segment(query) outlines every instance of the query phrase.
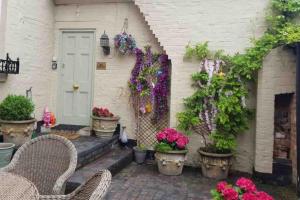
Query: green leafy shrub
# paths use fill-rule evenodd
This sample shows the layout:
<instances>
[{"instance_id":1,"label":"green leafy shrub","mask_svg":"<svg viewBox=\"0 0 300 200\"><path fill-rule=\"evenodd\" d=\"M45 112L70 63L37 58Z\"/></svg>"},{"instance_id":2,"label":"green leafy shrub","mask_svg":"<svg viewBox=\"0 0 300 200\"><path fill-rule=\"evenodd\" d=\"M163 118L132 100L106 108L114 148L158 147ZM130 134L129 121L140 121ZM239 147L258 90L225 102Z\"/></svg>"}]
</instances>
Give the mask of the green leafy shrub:
<instances>
[{"instance_id":1,"label":"green leafy shrub","mask_svg":"<svg viewBox=\"0 0 300 200\"><path fill-rule=\"evenodd\" d=\"M0 119L2 120L15 121L28 120L32 119L32 114L34 110L34 106L33 102L24 96L18 95L8 95L3 101L0 105Z\"/></svg>"}]
</instances>

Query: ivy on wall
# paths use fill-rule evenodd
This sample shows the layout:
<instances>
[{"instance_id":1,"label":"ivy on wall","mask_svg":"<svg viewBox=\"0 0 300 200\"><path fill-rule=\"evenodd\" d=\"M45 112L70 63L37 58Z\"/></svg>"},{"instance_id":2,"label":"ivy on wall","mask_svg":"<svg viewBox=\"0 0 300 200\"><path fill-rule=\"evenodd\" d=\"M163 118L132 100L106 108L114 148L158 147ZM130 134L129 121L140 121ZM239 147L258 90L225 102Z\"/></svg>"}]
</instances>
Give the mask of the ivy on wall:
<instances>
[{"instance_id":1,"label":"ivy on wall","mask_svg":"<svg viewBox=\"0 0 300 200\"><path fill-rule=\"evenodd\" d=\"M247 48L243 54L239 53L232 55L226 55L223 51L211 52L208 47L208 42L200 43L194 46L187 45L185 58L195 58L203 62L205 60L221 60L225 63L220 72L214 74L211 80L212 84L202 84L199 86L198 82L207 83L207 73L203 71L197 72L192 75L193 85L196 90L194 94L184 100L185 110L177 115L179 123L178 128L190 134L195 127L205 122L201 113L208 109L207 96L212 97L210 105L216 107L217 111L214 120L216 128L209 133L210 141L206 146L207 150L211 152L222 153L233 152L236 147L236 139L237 135L245 131L253 112L243 105L244 98L249 96L248 86L249 82L253 81L257 72L262 66L264 57L273 49L280 46L300 42L300 26L296 23L300 10L300 0L272 0L272 14L266 18L268 27L263 36L258 39L252 39L252 47Z\"/></svg>"}]
</instances>

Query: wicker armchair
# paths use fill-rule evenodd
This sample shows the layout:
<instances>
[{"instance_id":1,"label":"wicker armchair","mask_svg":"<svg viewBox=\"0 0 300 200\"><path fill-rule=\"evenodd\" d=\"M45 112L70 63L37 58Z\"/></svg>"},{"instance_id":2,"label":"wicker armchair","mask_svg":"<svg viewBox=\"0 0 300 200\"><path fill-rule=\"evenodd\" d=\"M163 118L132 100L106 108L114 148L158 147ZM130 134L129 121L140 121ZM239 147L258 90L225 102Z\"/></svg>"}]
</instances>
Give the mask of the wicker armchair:
<instances>
[{"instance_id":1,"label":"wicker armchair","mask_svg":"<svg viewBox=\"0 0 300 200\"><path fill-rule=\"evenodd\" d=\"M27 178L35 184L38 189L40 195L64 194L64 186L66 181L74 172L76 168L77 162L77 152L73 144L68 140L62 137L54 135L44 135L36 138L26 143L20 147L14 156L10 164L5 167L0 169L0 171L9 172L20 175Z\"/></svg>"},{"instance_id":2,"label":"wicker armchair","mask_svg":"<svg viewBox=\"0 0 300 200\"><path fill-rule=\"evenodd\" d=\"M107 170L101 170L71 193L67 195L40 195L40 200L99 200L103 199L107 192L109 188L111 181L111 173Z\"/></svg>"}]
</instances>

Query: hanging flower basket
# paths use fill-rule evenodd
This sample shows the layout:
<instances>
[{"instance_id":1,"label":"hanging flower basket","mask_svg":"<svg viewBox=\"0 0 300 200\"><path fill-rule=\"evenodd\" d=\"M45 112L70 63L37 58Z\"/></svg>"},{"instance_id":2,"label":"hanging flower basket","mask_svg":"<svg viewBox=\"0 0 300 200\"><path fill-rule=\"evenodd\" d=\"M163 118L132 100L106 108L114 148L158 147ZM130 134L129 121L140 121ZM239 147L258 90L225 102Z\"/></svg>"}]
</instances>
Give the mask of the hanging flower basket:
<instances>
[{"instance_id":1,"label":"hanging flower basket","mask_svg":"<svg viewBox=\"0 0 300 200\"><path fill-rule=\"evenodd\" d=\"M116 35L114 39L114 43L116 50L117 48L119 52L124 55L127 53L133 53L136 47L136 43L134 37L133 39L132 35L126 33L126 32L122 32L124 33L118 34Z\"/></svg>"}]
</instances>

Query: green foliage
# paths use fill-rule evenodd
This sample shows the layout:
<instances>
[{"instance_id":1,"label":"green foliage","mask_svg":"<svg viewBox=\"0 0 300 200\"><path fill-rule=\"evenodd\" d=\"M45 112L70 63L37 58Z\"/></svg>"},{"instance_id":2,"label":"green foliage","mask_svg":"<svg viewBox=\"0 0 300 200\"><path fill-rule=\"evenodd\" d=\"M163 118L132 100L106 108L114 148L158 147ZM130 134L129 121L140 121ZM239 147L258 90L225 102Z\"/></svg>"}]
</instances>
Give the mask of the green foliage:
<instances>
[{"instance_id":1,"label":"green foliage","mask_svg":"<svg viewBox=\"0 0 300 200\"><path fill-rule=\"evenodd\" d=\"M199 43L194 46L196 47L193 47L189 45L186 46L186 51L185 58L190 59L194 57L195 57L200 60L201 60L209 56L208 42L204 42L206 43Z\"/></svg>"},{"instance_id":2,"label":"green foliage","mask_svg":"<svg viewBox=\"0 0 300 200\"><path fill-rule=\"evenodd\" d=\"M290 17L294 17L295 15L299 14L300 8L300 1L298 0L272 0L272 3L273 7L275 10L276 11Z\"/></svg>"},{"instance_id":3,"label":"green foliage","mask_svg":"<svg viewBox=\"0 0 300 200\"><path fill-rule=\"evenodd\" d=\"M32 101L31 101L27 98L23 96L13 95L8 95L3 101L0 105L0 119L5 120L12 121L16 121L27 120L32 119L32 114L34 110L34 105Z\"/></svg>"},{"instance_id":4,"label":"green foliage","mask_svg":"<svg viewBox=\"0 0 300 200\"><path fill-rule=\"evenodd\" d=\"M221 194L222 193L220 193L216 190L214 189L210 191L211 194L213 198L213 200L223 200L223 198Z\"/></svg>"},{"instance_id":5,"label":"green foliage","mask_svg":"<svg viewBox=\"0 0 300 200\"><path fill-rule=\"evenodd\" d=\"M147 149L144 144L139 144L139 146L138 144L136 148L141 151L146 151Z\"/></svg>"},{"instance_id":6,"label":"green foliage","mask_svg":"<svg viewBox=\"0 0 300 200\"><path fill-rule=\"evenodd\" d=\"M216 107L218 111L215 120L217 130L211 133L209 137L212 143L206 145L209 145L209 149L213 149L218 152L231 152L235 150L236 146L236 138L239 134L244 132L248 127L248 123L252 116L252 111L243 105L242 99L248 96L248 90L247 85L254 80L256 73L262 66L263 61L266 55L273 49L282 45L292 44L300 41L300 26L294 23L293 20L300 12L300 0L272 0L273 14L267 17L268 25L266 32L258 39L252 39L252 47L247 48L244 54L237 53L234 55L224 55L224 51L218 51L214 53L209 51L208 43L199 43L194 46L188 45L186 49L186 53L185 57L190 59L194 57L199 60L208 59L220 59L225 62L226 72L224 76L214 74L210 85L206 84L208 80L208 74L201 72L197 72L192 75L193 85L196 91L192 95L184 100L185 110L177 115L179 124L178 128L188 133L192 133L193 128L203 122L199 119L199 113L205 109L204 98L209 96L214 98L211 103Z\"/></svg>"},{"instance_id":7,"label":"green foliage","mask_svg":"<svg viewBox=\"0 0 300 200\"><path fill-rule=\"evenodd\" d=\"M161 153L171 151L174 149L168 144L163 142L159 142L161 143L156 144L155 149L157 152L163 152Z\"/></svg>"}]
</instances>

